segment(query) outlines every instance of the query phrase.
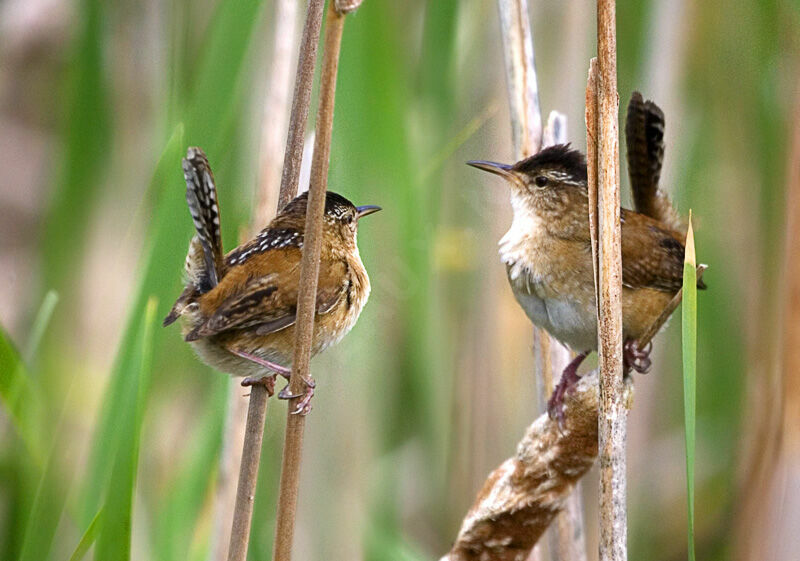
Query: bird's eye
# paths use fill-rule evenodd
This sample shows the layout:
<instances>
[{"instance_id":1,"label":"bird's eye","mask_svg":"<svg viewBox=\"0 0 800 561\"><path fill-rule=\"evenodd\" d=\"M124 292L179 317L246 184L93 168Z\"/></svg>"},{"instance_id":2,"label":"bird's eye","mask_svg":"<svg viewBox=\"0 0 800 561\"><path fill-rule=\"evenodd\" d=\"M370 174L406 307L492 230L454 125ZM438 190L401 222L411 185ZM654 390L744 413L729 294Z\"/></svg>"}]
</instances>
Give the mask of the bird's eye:
<instances>
[{"instance_id":1,"label":"bird's eye","mask_svg":"<svg viewBox=\"0 0 800 561\"><path fill-rule=\"evenodd\" d=\"M548 178L545 176L540 175L536 177L534 181L537 187L545 187L548 183Z\"/></svg>"}]
</instances>

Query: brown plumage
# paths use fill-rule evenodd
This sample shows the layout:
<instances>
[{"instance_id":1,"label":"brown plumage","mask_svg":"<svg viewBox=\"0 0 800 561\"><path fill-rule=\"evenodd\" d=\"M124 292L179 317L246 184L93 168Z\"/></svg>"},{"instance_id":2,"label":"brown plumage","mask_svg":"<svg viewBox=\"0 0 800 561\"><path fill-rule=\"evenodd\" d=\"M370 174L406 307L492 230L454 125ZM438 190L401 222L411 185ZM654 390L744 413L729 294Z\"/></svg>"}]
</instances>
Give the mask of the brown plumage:
<instances>
[{"instance_id":1,"label":"brown plumage","mask_svg":"<svg viewBox=\"0 0 800 561\"><path fill-rule=\"evenodd\" d=\"M275 374L288 375L293 357L294 334L307 204L307 192L292 201L254 238L223 257L219 224L219 212L214 181L205 155L197 148L190 148L183 163L187 189L187 200L197 233L191 241L185 265L186 287L164 322L165 326L182 317L184 338L208 365L237 376L247 376L245 383L255 383L264 378L270 390ZM340 195L328 191L326 199L312 354L318 353L341 339L354 325L369 296L370 283L355 243L358 219L381 209L374 206L357 207ZM313 381L299 408L304 414L310 409L308 403L313 392Z\"/></svg>"},{"instance_id":2,"label":"brown plumage","mask_svg":"<svg viewBox=\"0 0 800 561\"><path fill-rule=\"evenodd\" d=\"M469 165L502 176L511 187L511 199L514 215L511 227L500 242L500 251L514 295L534 324L545 329L558 340L581 354L564 371L561 383L550 403L550 414L559 416L563 392L577 380L577 367L589 351L597 349L597 321L588 209L586 162L582 154L566 145L558 145L545 149L531 157L511 165L472 160ZM623 337L626 341L626 367L644 371L650 366L647 354L632 344L648 329L682 285L684 250L683 235L670 224L633 210L621 209Z\"/></svg>"}]
</instances>

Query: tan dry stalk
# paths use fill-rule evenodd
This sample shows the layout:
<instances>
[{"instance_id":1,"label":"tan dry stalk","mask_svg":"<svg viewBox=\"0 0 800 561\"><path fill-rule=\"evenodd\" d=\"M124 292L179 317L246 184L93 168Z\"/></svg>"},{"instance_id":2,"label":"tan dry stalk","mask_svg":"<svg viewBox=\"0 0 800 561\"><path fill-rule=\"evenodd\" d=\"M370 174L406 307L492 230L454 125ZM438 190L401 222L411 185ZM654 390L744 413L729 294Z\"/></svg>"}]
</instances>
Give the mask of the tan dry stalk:
<instances>
[{"instance_id":1,"label":"tan dry stalk","mask_svg":"<svg viewBox=\"0 0 800 561\"><path fill-rule=\"evenodd\" d=\"M278 209L282 208L293 199L297 192L302 159L304 142L312 89L324 4L324 0L309 0L305 22L301 41L295 80L295 87L287 137L281 183L281 188L278 203Z\"/></svg>"},{"instance_id":2,"label":"tan dry stalk","mask_svg":"<svg viewBox=\"0 0 800 561\"><path fill-rule=\"evenodd\" d=\"M625 561L627 557L626 484L625 446L627 413L623 395L622 356L623 344L621 295L622 285L619 168L618 104L616 58L615 0L597 0L598 36L598 103L597 173L599 252L598 319L600 387L599 439L600 469L600 561Z\"/></svg>"},{"instance_id":3,"label":"tan dry stalk","mask_svg":"<svg viewBox=\"0 0 800 561\"><path fill-rule=\"evenodd\" d=\"M301 281L298 300L293 366L290 382L290 393L301 396L306 388L305 379L309 378L309 365L312 342L318 277L332 129L336 79L345 15L336 10L334 3L330 1L326 22L315 143L312 163L304 245L301 263ZM291 557L298 496L305 416L293 414L299 397L289 401L276 521L273 561L289 561Z\"/></svg>"},{"instance_id":4,"label":"tan dry stalk","mask_svg":"<svg viewBox=\"0 0 800 561\"><path fill-rule=\"evenodd\" d=\"M278 203L279 210L293 198L297 190L306 124L311 95L324 0L309 0L306 18L301 42L284 164ZM255 385L251 389L240 470L228 557L228 561L245 561L247 553L263 435L268 395L265 386Z\"/></svg>"}]
</instances>

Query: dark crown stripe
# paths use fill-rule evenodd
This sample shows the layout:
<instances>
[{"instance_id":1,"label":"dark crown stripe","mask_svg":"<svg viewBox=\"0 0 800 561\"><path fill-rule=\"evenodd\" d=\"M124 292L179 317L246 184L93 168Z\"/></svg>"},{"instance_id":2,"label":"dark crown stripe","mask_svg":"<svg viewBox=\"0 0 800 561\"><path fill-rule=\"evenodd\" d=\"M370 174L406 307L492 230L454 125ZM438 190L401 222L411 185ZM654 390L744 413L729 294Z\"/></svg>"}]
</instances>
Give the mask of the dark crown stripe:
<instances>
[{"instance_id":1,"label":"dark crown stripe","mask_svg":"<svg viewBox=\"0 0 800 561\"><path fill-rule=\"evenodd\" d=\"M584 155L579 151L571 148L569 144L561 144L548 147L528 158L517 162L513 167L514 170L524 173L529 173L541 168L559 168L579 181L587 181L586 161Z\"/></svg>"}]
</instances>

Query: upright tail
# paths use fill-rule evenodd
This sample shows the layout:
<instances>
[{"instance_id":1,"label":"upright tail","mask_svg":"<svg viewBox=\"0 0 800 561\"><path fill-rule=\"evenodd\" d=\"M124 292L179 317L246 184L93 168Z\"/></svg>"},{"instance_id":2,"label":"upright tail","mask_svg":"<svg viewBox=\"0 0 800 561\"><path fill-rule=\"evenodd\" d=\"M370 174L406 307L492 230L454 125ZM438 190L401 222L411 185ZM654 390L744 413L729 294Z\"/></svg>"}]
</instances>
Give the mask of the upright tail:
<instances>
[{"instance_id":1,"label":"upright tail","mask_svg":"<svg viewBox=\"0 0 800 561\"><path fill-rule=\"evenodd\" d=\"M655 103L649 100L645 102L639 92L633 92L629 103L626 124L626 139L629 177L636 211L664 223L676 231L685 232L685 226L666 193L658 188L664 155L664 133L665 121L663 112Z\"/></svg>"},{"instance_id":2,"label":"upright tail","mask_svg":"<svg viewBox=\"0 0 800 561\"><path fill-rule=\"evenodd\" d=\"M187 189L186 198L197 234L197 238L202 248L203 258L203 265L197 276L199 282L197 287L200 293L205 293L217 285L223 274L224 264L220 228L220 216L216 188L214 178L206 156L200 148L190 147L182 163Z\"/></svg>"}]
</instances>

